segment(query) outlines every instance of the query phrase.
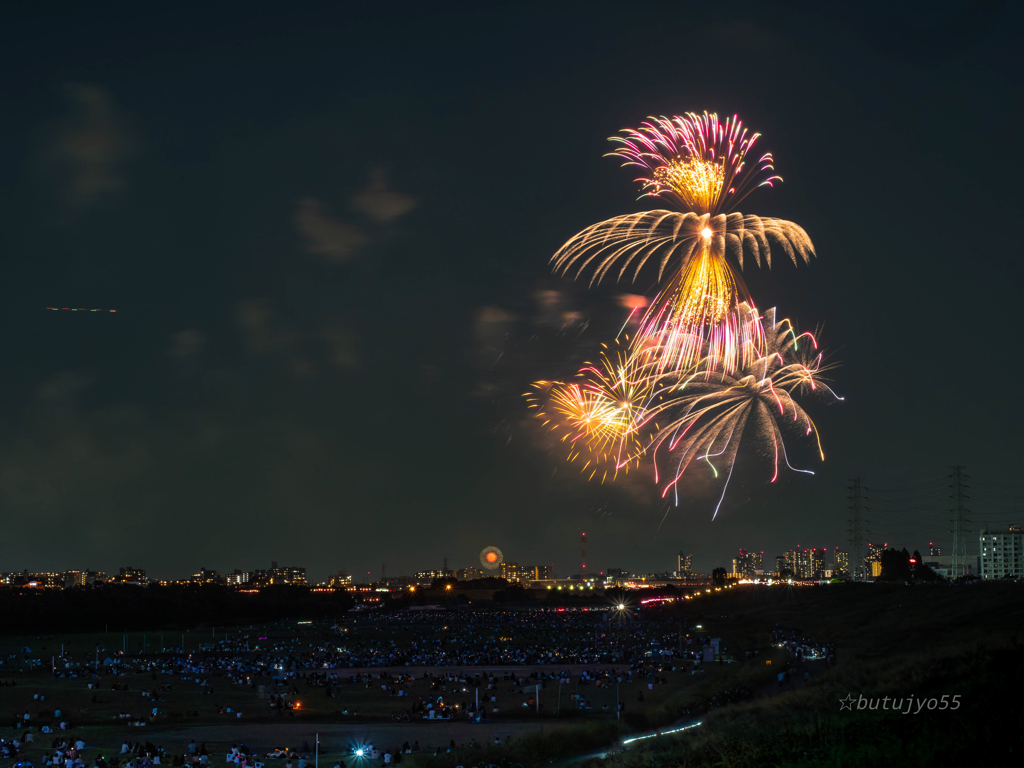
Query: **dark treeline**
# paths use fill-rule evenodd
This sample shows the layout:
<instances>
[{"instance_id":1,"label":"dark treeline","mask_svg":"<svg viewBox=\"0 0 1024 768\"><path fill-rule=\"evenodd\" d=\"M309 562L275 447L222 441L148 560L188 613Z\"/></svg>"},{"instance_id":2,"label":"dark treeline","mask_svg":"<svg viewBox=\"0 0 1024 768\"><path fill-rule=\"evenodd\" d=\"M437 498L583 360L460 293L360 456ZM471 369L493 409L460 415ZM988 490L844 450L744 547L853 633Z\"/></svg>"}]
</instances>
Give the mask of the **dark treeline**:
<instances>
[{"instance_id":1,"label":"dark treeline","mask_svg":"<svg viewBox=\"0 0 1024 768\"><path fill-rule=\"evenodd\" d=\"M0 589L0 613L3 628L7 633L125 631L190 629L201 626L223 626L286 619L332 619L342 616L352 605L352 598L344 592L316 593L305 587L280 585L265 588L256 593L243 593L218 585L135 586L110 584L78 587L61 590L21 589Z\"/></svg>"}]
</instances>

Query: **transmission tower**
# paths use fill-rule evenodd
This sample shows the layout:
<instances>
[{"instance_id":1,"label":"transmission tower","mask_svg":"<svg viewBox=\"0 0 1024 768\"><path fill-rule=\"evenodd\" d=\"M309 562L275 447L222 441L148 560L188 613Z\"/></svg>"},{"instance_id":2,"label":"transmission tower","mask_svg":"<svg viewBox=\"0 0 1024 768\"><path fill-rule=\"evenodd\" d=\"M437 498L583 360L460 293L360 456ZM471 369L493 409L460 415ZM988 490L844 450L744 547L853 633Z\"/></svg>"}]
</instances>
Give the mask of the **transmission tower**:
<instances>
[{"instance_id":1,"label":"transmission tower","mask_svg":"<svg viewBox=\"0 0 1024 768\"><path fill-rule=\"evenodd\" d=\"M953 501L954 506L952 510L953 536L952 567L954 580L966 573L967 548L967 535L971 530L965 526L971 521L965 518L965 514L970 511L964 507L965 500L969 498L966 494L968 477L963 471L964 466L956 465L950 477L950 497Z\"/></svg>"},{"instance_id":2,"label":"transmission tower","mask_svg":"<svg viewBox=\"0 0 1024 768\"><path fill-rule=\"evenodd\" d=\"M865 499L863 493L862 478L858 477L851 480L852 485L847 488L851 492L848 497L850 502L849 507L851 518L848 522L850 527L848 531L851 550L851 558L850 562L851 576L854 580L858 580L858 573L861 581L866 578L863 556L864 525L867 521L863 519L863 503Z\"/></svg>"},{"instance_id":3,"label":"transmission tower","mask_svg":"<svg viewBox=\"0 0 1024 768\"><path fill-rule=\"evenodd\" d=\"M582 532L581 543L581 574L585 579L586 575L586 534Z\"/></svg>"}]
</instances>

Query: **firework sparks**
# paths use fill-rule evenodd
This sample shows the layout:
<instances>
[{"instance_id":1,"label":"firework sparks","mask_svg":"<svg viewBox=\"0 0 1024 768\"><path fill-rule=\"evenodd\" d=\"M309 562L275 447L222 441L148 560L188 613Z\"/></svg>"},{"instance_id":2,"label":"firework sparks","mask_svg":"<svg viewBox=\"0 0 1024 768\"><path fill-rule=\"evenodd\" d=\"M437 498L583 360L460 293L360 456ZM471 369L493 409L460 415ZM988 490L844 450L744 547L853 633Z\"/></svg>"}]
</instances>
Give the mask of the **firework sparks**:
<instances>
[{"instance_id":1,"label":"firework sparks","mask_svg":"<svg viewBox=\"0 0 1024 768\"><path fill-rule=\"evenodd\" d=\"M578 277L592 267L591 286L601 282L614 267L619 267L615 280L622 280L632 266L631 282L635 282L640 272L653 257L658 266L657 280L661 280L667 269L680 270L700 251L707 249L719 256L733 255L742 269L744 254L751 253L757 264L771 266L772 244L782 249L797 266L802 259L807 264L815 253L811 240L798 224L780 219L735 213L714 216L656 210L616 217L598 223L580 232L563 245L551 259L554 272Z\"/></svg>"},{"instance_id":2,"label":"firework sparks","mask_svg":"<svg viewBox=\"0 0 1024 768\"><path fill-rule=\"evenodd\" d=\"M773 467L772 483L779 477L780 461L792 470L812 474L809 470L796 469L789 462L783 432L794 430L815 438L820 455L824 458L816 426L794 396L803 393L816 393L840 400L820 376L827 368L812 334L797 334L790 320L776 321L773 309L760 320L766 330L766 352L733 376L713 367L709 376L708 363L701 363L686 375L662 379L663 396L647 415L665 419L665 425L651 441L657 468L659 450L666 455L671 470L662 495L676 491L680 479L694 461L707 463L716 478L724 475L721 495L715 510L716 514L727 489L741 444L750 436L772 449Z\"/></svg>"},{"instance_id":3,"label":"firework sparks","mask_svg":"<svg viewBox=\"0 0 1024 768\"><path fill-rule=\"evenodd\" d=\"M638 129L625 129L622 136L610 139L622 145L612 153L624 160L624 165L641 167L647 174L636 180L642 183L645 195L672 199L681 210L701 213L717 213L734 207L757 186L770 186L782 178L772 174L774 168L771 154L764 154L754 163L748 165L747 158L760 136L756 133L751 134L735 116L720 122L718 115L705 112L702 116L691 112L683 116L651 118Z\"/></svg>"},{"instance_id":4,"label":"firework sparks","mask_svg":"<svg viewBox=\"0 0 1024 768\"><path fill-rule=\"evenodd\" d=\"M822 452L816 426L795 397L812 394L840 400L821 377L826 367L812 334L798 334L789 320L776 321L775 309L761 315L741 278L745 255L771 268L772 250L781 250L794 264L809 263L816 252L808 235L797 223L733 211L755 188L776 183L772 155L753 153L759 135L750 132L734 117L721 121L715 114L654 118L612 140L620 145L611 154L644 172L639 178L643 197L659 198L679 210L654 210L614 217L588 227L570 239L551 257L554 272L578 278L588 274L591 286L607 278L637 280L641 271L656 268L658 292L642 312L636 337L616 351L606 350L597 364L586 364L570 382L538 382L530 398L539 415L569 448L568 459L582 462L584 473L606 480L649 454L655 466L656 482L679 503L679 481L694 463L707 466L722 485L715 516L727 491L741 447L754 440L771 450L774 481L782 464L802 473L790 464L783 434L794 429L814 438Z\"/></svg>"},{"instance_id":5,"label":"firework sparks","mask_svg":"<svg viewBox=\"0 0 1024 768\"><path fill-rule=\"evenodd\" d=\"M568 447L567 460L582 463L582 472L592 479L600 472L602 482L635 465L644 452L646 431L652 426L644 415L655 380L648 373L653 349L648 348L630 352L627 340L613 349L606 347L596 363L586 363L570 382L536 382L533 391L526 393L531 405L537 409L537 415Z\"/></svg>"},{"instance_id":6,"label":"firework sparks","mask_svg":"<svg viewBox=\"0 0 1024 768\"><path fill-rule=\"evenodd\" d=\"M790 221L726 212L741 201L754 187L777 182L769 153L749 166L746 159L759 135L749 133L735 117L722 122L714 114L688 115L672 118L656 118L614 139L623 145L611 153L648 172L640 180L646 195L674 202L683 212L659 210L616 217L593 225L573 237L551 258L556 273L580 275L592 269L591 286L616 269L619 281L630 271L633 282L647 263L657 263L659 283L668 271L670 287L659 294L642 324L643 334L686 341L665 345L662 369L686 370L706 355L733 374L747 362L747 350L738 330L746 321L739 308L752 303L726 256L732 255L742 270L745 252L770 267L772 244L784 251L796 265L814 256L813 244L803 229ZM758 344L761 335L755 332L750 340Z\"/></svg>"},{"instance_id":7,"label":"firework sparks","mask_svg":"<svg viewBox=\"0 0 1024 768\"><path fill-rule=\"evenodd\" d=\"M481 551L479 557L481 565L488 570L496 570L504 563L503 554L499 548L492 546L488 546Z\"/></svg>"}]
</instances>

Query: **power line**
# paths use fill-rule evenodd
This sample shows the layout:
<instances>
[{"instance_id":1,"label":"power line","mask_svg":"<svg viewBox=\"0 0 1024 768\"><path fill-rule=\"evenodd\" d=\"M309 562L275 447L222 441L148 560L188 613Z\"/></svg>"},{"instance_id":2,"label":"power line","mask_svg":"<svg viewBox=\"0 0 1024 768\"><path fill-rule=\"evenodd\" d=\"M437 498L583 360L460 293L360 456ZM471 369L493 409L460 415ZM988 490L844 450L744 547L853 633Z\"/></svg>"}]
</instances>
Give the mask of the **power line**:
<instances>
[{"instance_id":1,"label":"power line","mask_svg":"<svg viewBox=\"0 0 1024 768\"><path fill-rule=\"evenodd\" d=\"M970 521L966 519L965 515L969 510L965 509L964 503L967 498L966 494L968 477L963 471L963 466L956 464L950 477L951 481L950 487L951 497L954 502L953 517L953 541L952 562L954 579L964 575L965 563L967 556L967 535L970 531L966 526Z\"/></svg>"},{"instance_id":2,"label":"power line","mask_svg":"<svg viewBox=\"0 0 1024 768\"><path fill-rule=\"evenodd\" d=\"M858 577L858 570L863 575L864 565L862 557L863 533L862 525L867 522L862 520L862 504L864 500L862 496L862 478L858 477L851 480L852 485L847 488L851 491L849 498L850 502L849 509L851 513L851 518L848 522L850 526L849 531L852 561L851 566L851 575L855 581Z\"/></svg>"},{"instance_id":3,"label":"power line","mask_svg":"<svg viewBox=\"0 0 1024 768\"><path fill-rule=\"evenodd\" d=\"M975 485L980 484L981 487L988 486L1002 488L1014 489L1024 491L1024 485L1010 484L1000 484L985 480L975 480Z\"/></svg>"},{"instance_id":4,"label":"power line","mask_svg":"<svg viewBox=\"0 0 1024 768\"><path fill-rule=\"evenodd\" d=\"M974 551L969 504L980 505L973 513L982 514L986 527L1005 526L1024 520L1024 485L1001 484L984 481L971 482L962 465L957 465L946 477L946 482L916 483L904 487L879 489L865 486L863 478L852 479L848 491L850 516L848 533L854 554L854 573L859 575L859 569L866 566L859 550L869 538L873 541L909 541L914 546L941 540L945 534L952 534L951 574L955 579L968 573L968 551ZM869 510L872 515L872 530L869 537L865 516Z\"/></svg>"}]
</instances>

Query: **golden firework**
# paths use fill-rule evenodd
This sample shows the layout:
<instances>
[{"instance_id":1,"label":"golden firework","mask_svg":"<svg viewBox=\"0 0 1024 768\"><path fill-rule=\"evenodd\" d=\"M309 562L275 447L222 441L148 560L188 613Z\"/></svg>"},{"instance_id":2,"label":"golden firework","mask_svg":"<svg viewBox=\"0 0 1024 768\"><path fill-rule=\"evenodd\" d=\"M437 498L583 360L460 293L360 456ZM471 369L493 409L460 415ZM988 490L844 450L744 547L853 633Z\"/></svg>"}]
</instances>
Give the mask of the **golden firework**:
<instances>
[{"instance_id":1,"label":"golden firework","mask_svg":"<svg viewBox=\"0 0 1024 768\"><path fill-rule=\"evenodd\" d=\"M627 341L611 350L604 345L597 363L586 363L572 380L565 382L536 382L533 392L527 393L544 424L560 435L560 441L568 447L567 460L582 463L582 471L592 478L601 473L602 482L635 465L645 451L645 435L649 420L644 415L655 381L650 374L651 356L655 348L645 347L631 353Z\"/></svg>"},{"instance_id":2,"label":"golden firework","mask_svg":"<svg viewBox=\"0 0 1024 768\"><path fill-rule=\"evenodd\" d=\"M653 195L665 188L671 189L684 203L687 209L697 211L710 211L715 207L722 194L725 178L724 164L720 161L707 160L692 157L673 159L653 171L653 180L649 183L654 189Z\"/></svg>"}]
</instances>

